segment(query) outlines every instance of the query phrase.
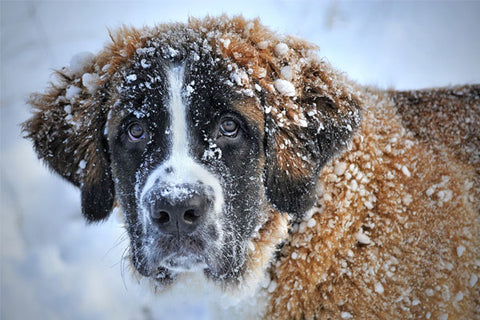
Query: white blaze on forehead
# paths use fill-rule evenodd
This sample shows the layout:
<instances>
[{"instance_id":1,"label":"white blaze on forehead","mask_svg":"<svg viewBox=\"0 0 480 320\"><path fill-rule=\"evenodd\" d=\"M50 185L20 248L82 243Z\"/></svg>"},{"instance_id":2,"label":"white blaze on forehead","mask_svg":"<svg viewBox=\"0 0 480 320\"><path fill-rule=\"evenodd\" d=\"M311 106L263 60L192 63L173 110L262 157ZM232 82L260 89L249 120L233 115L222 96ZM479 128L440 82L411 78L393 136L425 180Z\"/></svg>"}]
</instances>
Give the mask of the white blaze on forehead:
<instances>
[{"instance_id":1,"label":"white blaze on forehead","mask_svg":"<svg viewBox=\"0 0 480 320\"><path fill-rule=\"evenodd\" d=\"M173 135L172 144L172 151L171 158L174 160L184 161L189 158L188 155L188 139L186 121L186 107L183 100L182 95L184 72L184 66L177 66L170 69L167 75L170 86L169 95L170 93L169 110L171 117L171 131ZM174 165L177 162L173 161Z\"/></svg>"},{"instance_id":2,"label":"white blaze on forehead","mask_svg":"<svg viewBox=\"0 0 480 320\"><path fill-rule=\"evenodd\" d=\"M144 198L148 191L155 187L156 184L175 186L173 185L197 184L201 183L206 187L212 190L215 200L213 209L216 213L220 213L222 209L224 200L223 191L219 179L191 157L190 152L190 143L189 138L190 134L187 124L187 107L185 103L184 84L184 76L185 68L182 64L181 66L174 66L167 70L167 78L169 85L169 99L167 108L171 118L170 129L170 143L171 149L166 160L162 163L149 175L140 195L140 201Z\"/></svg>"}]
</instances>

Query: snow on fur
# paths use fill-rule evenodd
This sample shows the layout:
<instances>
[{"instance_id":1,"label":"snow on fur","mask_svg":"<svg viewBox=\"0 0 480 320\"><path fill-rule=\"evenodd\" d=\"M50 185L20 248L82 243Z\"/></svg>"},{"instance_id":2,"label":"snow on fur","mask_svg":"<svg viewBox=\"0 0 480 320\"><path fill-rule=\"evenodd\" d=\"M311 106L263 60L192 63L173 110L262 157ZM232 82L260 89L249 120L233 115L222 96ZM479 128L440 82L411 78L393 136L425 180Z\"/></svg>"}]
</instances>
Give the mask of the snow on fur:
<instances>
[{"instance_id":1,"label":"snow on fur","mask_svg":"<svg viewBox=\"0 0 480 320\"><path fill-rule=\"evenodd\" d=\"M36 109L36 115L24 126L37 151L56 171L78 186L88 186L101 180L105 160L99 156L104 147L98 142L103 135L106 118L115 102L112 86L121 78L134 83L137 79L131 70L136 59L140 68L151 68L154 57L175 58L190 55L195 60L211 58L207 63L217 63L230 73L226 80L247 98L262 93L261 110L243 110L265 126L267 146L266 179L285 181L319 175L319 189L309 191L316 200L307 221L296 221L288 235L286 215L273 210L248 247L248 281L241 283L246 287L268 274L270 281L261 290L266 291L267 305L262 314L267 319L353 318L357 319L458 318L479 318L480 234L479 108L479 86L468 86L433 92L411 93L381 92L354 84L319 57L315 46L296 38L275 34L255 20L222 16L218 18L192 19L186 24L171 24L141 29L123 28L111 34L113 42L97 55L83 54L73 59L70 67L58 72L59 81L42 94L34 95L30 102ZM153 78L142 84L147 88L158 84L159 79ZM428 105L429 109L410 108L411 104ZM333 154L339 154L335 161L328 161ZM279 253L274 254L279 244L283 244ZM450 111L457 111L455 120Z\"/></svg>"}]
</instances>

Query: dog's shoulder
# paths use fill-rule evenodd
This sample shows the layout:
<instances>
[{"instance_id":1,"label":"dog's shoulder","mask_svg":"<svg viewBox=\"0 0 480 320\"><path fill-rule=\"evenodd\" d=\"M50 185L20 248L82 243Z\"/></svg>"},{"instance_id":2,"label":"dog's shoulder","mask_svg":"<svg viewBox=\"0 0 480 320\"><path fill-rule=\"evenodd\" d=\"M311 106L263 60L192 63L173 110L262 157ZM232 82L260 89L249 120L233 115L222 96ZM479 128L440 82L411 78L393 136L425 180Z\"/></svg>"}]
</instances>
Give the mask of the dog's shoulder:
<instances>
[{"instance_id":1,"label":"dog's shoulder","mask_svg":"<svg viewBox=\"0 0 480 320\"><path fill-rule=\"evenodd\" d=\"M390 94L406 128L415 133L416 137L431 144L435 148L446 148L457 158L473 167L480 176L480 125L480 84L446 88L409 91L391 91Z\"/></svg>"},{"instance_id":2,"label":"dog's shoulder","mask_svg":"<svg viewBox=\"0 0 480 320\"><path fill-rule=\"evenodd\" d=\"M453 318L475 312L469 309L478 293L470 284L475 281L477 267L473 257L478 256L479 238L478 215L480 207L475 203L478 196L470 168L452 154L434 149L412 129L407 129L403 118L399 116L398 107L387 93L367 90L362 95L362 124L346 151L325 167L320 177L321 185L317 206L295 230L292 237L282 251L282 257L276 267L273 279L277 282L268 316L284 318L377 318L440 317L448 313Z\"/></svg>"}]
</instances>

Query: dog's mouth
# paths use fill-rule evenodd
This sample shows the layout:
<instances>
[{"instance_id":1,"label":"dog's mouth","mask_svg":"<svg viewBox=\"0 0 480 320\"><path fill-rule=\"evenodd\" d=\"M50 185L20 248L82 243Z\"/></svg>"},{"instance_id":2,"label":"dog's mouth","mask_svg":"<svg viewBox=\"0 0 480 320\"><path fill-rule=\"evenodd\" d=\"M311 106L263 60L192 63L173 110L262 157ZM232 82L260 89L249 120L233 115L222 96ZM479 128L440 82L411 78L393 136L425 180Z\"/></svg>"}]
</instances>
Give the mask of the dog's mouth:
<instances>
[{"instance_id":1,"label":"dog's mouth","mask_svg":"<svg viewBox=\"0 0 480 320\"><path fill-rule=\"evenodd\" d=\"M207 235L203 232L190 235L167 236L156 233L150 235L144 238L143 245L139 243L141 249L138 267L143 270L142 275L156 278L165 273L177 274L187 272L200 272L211 268L210 264L212 255L215 255L217 239L211 234Z\"/></svg>"},{"instance_id":2,"label":"dog's mouth","mask_svg":"<svg viewBox=\"0 0 480 320\"><path fill-rule=\"evenodd\" d=\"M183 252L173 254L167 257L160 262L160 266L174 272L193 272L200 271L204 270L208 268L205 257L201 255L194 253L187 253Z\"/></svg>"}]
</instances>

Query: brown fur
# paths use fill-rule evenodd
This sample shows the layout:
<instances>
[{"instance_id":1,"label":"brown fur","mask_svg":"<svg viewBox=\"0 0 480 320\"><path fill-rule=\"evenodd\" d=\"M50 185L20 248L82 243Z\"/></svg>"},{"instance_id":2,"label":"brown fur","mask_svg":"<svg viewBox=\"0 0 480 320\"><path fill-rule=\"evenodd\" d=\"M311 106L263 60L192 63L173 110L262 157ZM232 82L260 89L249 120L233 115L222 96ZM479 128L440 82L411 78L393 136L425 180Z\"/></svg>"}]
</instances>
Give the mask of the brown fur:
<instances>
[{"instance_id":1,"label":"brown fur","mask_svg":"<svg viewBox=\"0 0 480 320\"><path fill-rule=\"evenodd\" d=\"M349 314L356 319L426 319L430 315L433 320L448 313L450 319L474 319L479 317L479 285L470 286L470 279L479 273L480 241L480 212L479 189L472 184L478 177L472 167L461 162L449 152L440 153L430 142L418 139L414 133L406 130L394 104L385 94L372 92L362 97L365 104L363 123L349 150L325 168L320 178L324 186L319 194L318 208L311 218L317 222L311 229L302 224L282 251L283 258L273 266L272 276L277 282L277 289L272 296L267 318L278 319L338 319ZM358 243L357 236L359 232L368 235L371 244ZM442 202L442 190L451 190L451 199ZM456 252L461 246L467 249L461 255ZM433 193L427 191L433 186L438 186ZM461 90L478 90L478 86ZM293 252L298 256L292 260Z\"/></svg>"},{"instance_id":2,"label":"brown fur","mask_svg":"<svg viewBox=\"0 0 480 320\"><path fill-rule=\"evenodd\" d=\"M262 26L258 20L248 21L240 17L230 19L224 16L219 18L192 19L186 24L160 25L151 29L139 30L124 27L111 35L113 43L100 52L85 71L99 74L98 91L90 93L82 84L81 76L59 71L61 80L44 94L34 96L31 101L37 112L24 126L38 153L55 170L82 189L82 196L105 186L111 179L108 152L102 138L107 115L115 99L114 90L122 71L128 70L137 51L156 38L175 48L177 39L167 36L168 32L192 34L206 40L214 53L245 75L237 85L239 90L251 90L256 98L237 105L238 110L265 131L266 151L265 164L268 206L265 223L251 243L247 270L255 277L268 267L272 282L265 319L400 319L417 318L480 319L480 291L477 279L480 275L480 89L479 85L415 92L382 92L353 84L316 55L314 45L292 37L281 37ZM278 79L288 80L295 89L295 94L284 94L275 86ZM81 88L81 95L66 100L66 90L73 85ZM86 216L92 220L102 219L109 213L115 195L109 194L111 204L103 207L105 212L98 216ZM317 203L302 222L298 211L304 212L312 198ZM319 176L318 193L313 182L303 189L302 183ZM270 261L276 246L283 242L283 246L276 260ZM279 54L275 48L282 43L288 46L287 54ZM289 213L295 222L287 234ZM292 67L290 75L281 72L286 65ZM87 168L79 171L81 160L86 160ZM342 153L332 162L328 160L343 149ZM71 120L64 110L71 106ZM94 204L103 200L93 197Z\"/></svg>"}]
</instances>

